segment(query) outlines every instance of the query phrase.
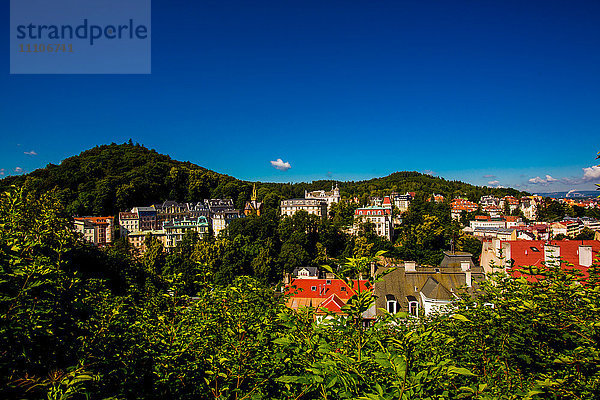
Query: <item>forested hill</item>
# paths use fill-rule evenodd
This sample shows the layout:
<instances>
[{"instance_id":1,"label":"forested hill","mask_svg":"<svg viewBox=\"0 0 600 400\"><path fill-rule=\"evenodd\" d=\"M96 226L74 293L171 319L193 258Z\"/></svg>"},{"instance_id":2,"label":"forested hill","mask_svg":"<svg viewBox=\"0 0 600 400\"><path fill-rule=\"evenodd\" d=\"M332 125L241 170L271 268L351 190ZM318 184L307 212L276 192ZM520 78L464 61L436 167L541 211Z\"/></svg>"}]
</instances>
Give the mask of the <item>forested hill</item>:
<instances>
[{"instance_id":1,"label":"forested hill","mask_svg":"<svg viewBox=\"0 0 600 400\"><path fill-rule=\"evenodd\" d=\"M119 145L115 144L98 146L66 159L59 165L50 164L43 168L26 175L8 177L0 181L0 189L4 189L13 184L21 184L25 183L35 190L45 191L55 188L59 191L60 197L69 212L73 215L112 215L135 206L145 206L168 199L183 201L199 200L205 198L225 196L237 199L240 181L232 177L214 172L189 162L181 162L131 142ZM251 184L248 184L246 189L251 193Z\"/></svg>"},{"instance_id":2,"label":"forested hill","mask_svg":"<svg viewBox=\"0 0 600 400\"><path fill-rule=\"evenodd\" d=\"M189 162L181 162L131 142L98 146L66 159L59 165L50 164L27 175L11 176L0 180L0 190L5 190L11 185L27 184L33 190L46 191L56 188L68 212L74 215L112 215L135 206L145 206L169 199L179 201L200 201L206 198L232 197L237 208L243 208L245 201L249 199L252 191L252 183L212 171ZM513 189L498 189L476 186L457 181L451 181L416 172L397 172L388 176L364 181L338 182L343 197L359 197L365 204L369 196L380 196L395 191L401 193L412 191L424 194L437 193L447 197L464 196L474 201L486 194L501 196L509 194L518 196L520 192ZM308 183L259 183L258 188L259 201L268 199L267 205L275 206L280 198L304 197L304 190L330 189L337 182L325 180Z\"/></svg>"},{"instance_id":3,"label":"forested hill","mask_svg":"<svg viewBox=\"0 0 600 400\"><path fill-rule=\"evenodd\" d=\"M476 186L459 181L452 181L422 173L412 171L396 172L384 177L361 181L338 182L329 180L317 181L310 183L301 183L289 184L269 183L261 185L279 193L284 197L304 197L304 190L330 190L333 185L338 184L343 198L358 197L362 204L366 203L369 196L381 196L388 195L392 192L403 194L407 192L416 192L428 196L432 194L441 194L450 200L455 197L464 197L476 202L484 195L494 195L500 197L511 195L517 197L528 194L511 188L496 188Z\"/></svg>"}]
</instances>

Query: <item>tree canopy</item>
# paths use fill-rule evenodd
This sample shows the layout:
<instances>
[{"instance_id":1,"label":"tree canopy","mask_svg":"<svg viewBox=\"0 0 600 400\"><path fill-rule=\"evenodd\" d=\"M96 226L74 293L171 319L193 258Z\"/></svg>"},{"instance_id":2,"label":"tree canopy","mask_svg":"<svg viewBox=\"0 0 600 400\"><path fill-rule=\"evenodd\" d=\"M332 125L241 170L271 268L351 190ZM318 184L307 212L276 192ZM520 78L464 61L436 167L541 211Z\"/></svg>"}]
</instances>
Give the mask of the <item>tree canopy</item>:
<instances>
[{"instance_id":1,"label":"tree canopy","mask_svg":"<svg viewBox=\"0 0 600 400\"><path fill-rule=\"evenodd\" d=\"M70 215L112 215L136 206L146 206L166 200L185 201L201 201L207 198L233 198L236 208L243 208L252 193L252 183L212 171L192 163L173 160L169 156L130 142L122 144L112 144L98 146L66 159L58 165L51 164L25 175L10 176L0 180L0 190L5 190L13 184L19 185L26 184L28 189L42 193L55 189ZM356 197L364 204L369 196L389 195L393 191L400 193L412 191L430 195L434 193L450 198L457 196L465 196L474 202L484 195L521 195L517 190L474 186L463 182L449 180L415 172L396 172L384 177L361 181L338 182L330 180L322 180L309 183L258 183L258 198L269 208L278 209L280 199L303 197L305 190L330 190L333 185L339 184L342 196L348 199ZM343 207L334 211L339 221L348 222L348 209Z\"/></svg>"}]
</instances>

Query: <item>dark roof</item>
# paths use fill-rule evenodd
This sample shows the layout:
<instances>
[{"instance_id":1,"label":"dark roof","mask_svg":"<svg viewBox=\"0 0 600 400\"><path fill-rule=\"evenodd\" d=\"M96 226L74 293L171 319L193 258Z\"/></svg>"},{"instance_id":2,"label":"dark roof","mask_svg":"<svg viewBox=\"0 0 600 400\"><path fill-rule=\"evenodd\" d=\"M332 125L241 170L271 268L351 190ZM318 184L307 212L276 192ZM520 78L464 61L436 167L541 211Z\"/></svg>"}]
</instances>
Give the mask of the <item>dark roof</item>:
<instances>
[{"instance_id":1,"label":"dark roof","mask_svg":"<svg viewBox=\"0 0 600 400\"><path fill-rule=\"evenodd\" d=\"M435 278L429 277L424 285L421 290L421 293L426 297L430 299L440 300L444 300L449 301L453 299L453 294L443 285L439 283Z\"/></svg>"},{"instance_id":2,"label":"dark roof","mask_svg":"<svg viewBox=\"0 0 600 400\"><path fill-rule=\"evenodd\" d=\"M472 294L478 287L477 282L485 279L483 268L478 266L472 266L470 270L472 282L472 288L466 288L466 273L462 270L458 261L458 267L437 268L431 267L417 267L415 272L410 271L406 272L404 266L396 267L380 281L375 283L376 307L386 309L386 296L390 295L394 297L403 311L408 311L408 301L421 301L420 293L432 299L447 300L451 298L453 292L458 294L462 287ZM379 268L378 273L385 271L389 268ZM471 256L466 253L468 258Z\"/></svg>"},{"instance_id":3,"label":"dark roof","mask_svg":"<svg viewBox=\"0 0 600 400\"><path fill-rule=\"evenodd\" d=\"M445 269L450 268L454 268L461 269L461 263L467 261L470 263L471 268L475 267L475 264L473 263L472 254L465 252L451 252L447 251L449 252L444 252L444 257L441 263L440 262L440 267Z\"/></svg>"}]
</instances>

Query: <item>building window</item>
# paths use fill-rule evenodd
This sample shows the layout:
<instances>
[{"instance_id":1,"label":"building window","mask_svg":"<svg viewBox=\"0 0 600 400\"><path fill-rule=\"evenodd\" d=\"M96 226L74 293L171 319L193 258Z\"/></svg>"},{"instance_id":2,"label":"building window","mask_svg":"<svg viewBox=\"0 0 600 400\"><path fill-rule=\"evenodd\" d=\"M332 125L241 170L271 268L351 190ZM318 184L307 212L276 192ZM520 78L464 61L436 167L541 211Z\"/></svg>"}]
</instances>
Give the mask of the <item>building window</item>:
<instances>
[{"instance_id":1,"label":"building window","mask_svg":"<svg viewBox=\"0 0 600 400\"><path fill-rule=\"evenodd\" d=\"M316 291L317 289L317 287L315 286L311 286L311 291Z\"/></svg>"},{"instance_id":2,"label":"building window","mask_svg":"<svg viewBox=\"0 0 600 400\"><path fill-rule=\"evenodd\" d=\"M409 308L409 314L414 316L418 316L419 307L419 303L415 301L411 301L408 306Z\"/></svg>"},{"instance_id":3,"label":"building window","mask_svg":"<svg viewBox=\"0 0 600 400\"><path fill-rule=\"evenodd\" d=\"M397 302L394 300L388 300L387 303L387 311L392 314L398 313L397 312Z\"/></svg>"},{"instance_id":4,"label":"building window","mask_svg":"<svg viewBox=\"0 0 600 400\"><path fill-rule=\"evenodd\" d=\"M393 295L389 294L385 296L386 298L386 309L388 313L392 314L396 314L399 310L398 304L395 297Z\"/></svg>"}]
</instances>

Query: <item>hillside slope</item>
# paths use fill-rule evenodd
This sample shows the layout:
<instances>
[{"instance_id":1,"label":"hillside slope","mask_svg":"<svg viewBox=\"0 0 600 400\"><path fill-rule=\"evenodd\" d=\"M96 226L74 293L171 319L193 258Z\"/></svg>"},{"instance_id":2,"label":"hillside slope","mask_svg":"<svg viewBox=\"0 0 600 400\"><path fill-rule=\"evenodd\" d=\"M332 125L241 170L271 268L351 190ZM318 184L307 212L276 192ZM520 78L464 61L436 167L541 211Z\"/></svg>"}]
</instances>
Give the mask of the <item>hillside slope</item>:
<instances>
[{"instance_id":1,"label":"hillside slope","mask_svg":"<svg viewBox=\"0 0 600 400\"><path fill-rule=\"evenodd\" d=\"M32 190L46 191L56 188L68 212L74 215L113 215L118 212L136 206L143 206L169 199L180 201L189 201L224 195L237 199L241 181L229 176L217 173L188 162L181 162L131 142L119 145L115 144L98 146L66 159L59 165L50 164L27 175L7 177L0 182L0 190L14 184L28 184ZM240 187L245 190L251 191L250 184ZM234 190L226 186L230 183L234 183Z\"/></svg>"},{"instance_id":2,"label":"hillside slope","mask_svg":"<svg viewBox=\"0 0 600 400\"><path fill-rule=\"evenodd\" d=\"M242 208L251 195L252 183L239 180L233 177L215 172L189 162L176 161L167 156L131 142L98 146L66 159L59 165L50 164L27 175L11 176L0 180L0 191L14 184L27 184L31 190L40 191L57 190L68 212L74 215L112 215L135 206L145 206L169 199L179 201L200 201L206 198L228 197L234 200L236 207ZM381 196L394 191L400 193L411 191L427 194L436 193L451 198L455 196L464 196L476 202L482 195L491 194L498 196L511 195L519 196L521 192L514 189L501 189L476 186L458 181L451 181L416 172L396 172L388 176L362 181L338 182L343 197L359 197L364 204L369 196ZM337 181L322 180L309 183L259 183L259 200L272 193L270 205L278 204L272 199L303 197L305 190L329 190Z\"/></svg>"}]
</instances>

